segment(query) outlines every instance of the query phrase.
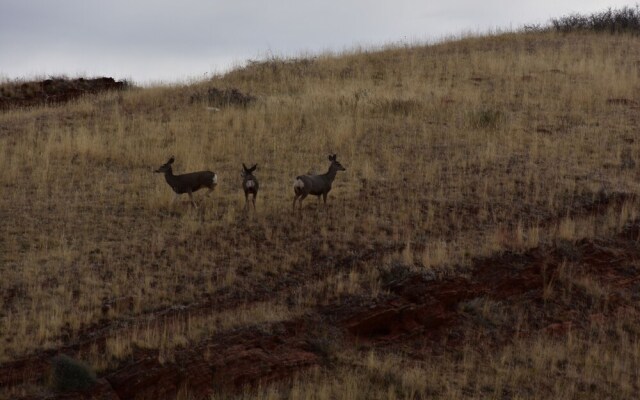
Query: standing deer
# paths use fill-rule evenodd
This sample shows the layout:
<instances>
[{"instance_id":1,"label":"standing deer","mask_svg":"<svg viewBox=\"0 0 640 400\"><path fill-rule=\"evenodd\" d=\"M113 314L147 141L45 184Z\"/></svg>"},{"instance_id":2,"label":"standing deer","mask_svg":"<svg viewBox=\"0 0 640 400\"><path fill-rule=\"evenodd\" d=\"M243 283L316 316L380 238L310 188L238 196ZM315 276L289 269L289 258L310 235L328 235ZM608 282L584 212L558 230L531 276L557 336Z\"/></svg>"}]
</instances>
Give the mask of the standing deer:
<instances>
[{"instance_id":1,"label":"standing deer","mask_svg":"<svg viewBox=\"0 0 640 400\"><path fill-rule=\"evenodd\" d=\"M171 187L176 194L173 200L174 203L179 195L186 193L188 194L192 204L196 209L197 206L193 199L192 193L204 187L209 188L208 194L214 190L217 184L217 176L214 172L208 171L201 171L178 175L174 175L172 169L172 165L174 161L173 155L169 160L155 171L157 173L164 173L166 181Z\"/></svg>"},{"instance_id":2,"label":"standing deer","mask_svg":"<svg viewBox=\"0 0 640 400\"><path fill-rule=\"evenodd\" d=\"M327 173L320 175L302 175L295 178L294 187L295 196L293 202L293 210L295 210L296 199L297 201L299 198L299 210L302 206L302 202L309 194L317 196L322 195L325 206L326 204L327 195L331 188L332 184L338 171L346 171L346 170L337 159L337 154L332 154L327 158L332 162Z\"/></svg>"},{"instance_id":3,"label":"standing deer","mask_svg":"<svg viewBox=\"0 0 640 400\"><path fill-rule=\"evenodd\" d=\"M242 186L244 191L245 197L245 208L249 207L248 206L248 198L249 194L252 194L252 200L254 211L256 206L255 205L257 193L258 193L259 185L257 178L253 174L257 167L257 164L254 164L251 168L247 168L243 162L243 172L240 174L243 178Z\"/></svg>"}]
</instances>

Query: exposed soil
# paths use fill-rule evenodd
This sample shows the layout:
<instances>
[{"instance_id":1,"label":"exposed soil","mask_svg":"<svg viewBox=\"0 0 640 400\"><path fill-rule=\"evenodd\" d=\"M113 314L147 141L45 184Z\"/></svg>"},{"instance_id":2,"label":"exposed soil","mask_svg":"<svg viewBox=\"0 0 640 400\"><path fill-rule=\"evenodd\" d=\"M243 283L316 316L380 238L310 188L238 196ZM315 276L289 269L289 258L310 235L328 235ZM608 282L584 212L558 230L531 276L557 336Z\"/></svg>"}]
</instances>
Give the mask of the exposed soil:
<instances>
[{"instance_id":1,"label":"exposed soil","mask_svg":"<svg viewBox=\"0 0 640 400\"><path fill-rule=\"evenodd\" d=\"M610 321L621 315L638 316L637 300L640 289L640 220L635 220L614 236L584 239L576 242L556 241L521 253L504 252L474 261L472 265L442 277L430 271L418 272L401 264L386 266L381 276L381 283L386 291L377 297L349 296L312 309L304 315L288 321L231 330L217 334L187 348L177 348L168 356L157 350L138 349L116 369L100 374L98 383L89 391L57 394L60 399L85 398L135 399L172 398L184 389L192 395L205 397L215 391L235 391L246 385L267 383L284 378L311 366L332 367L330 347L358 346L383 351L407 350L416 358L455 348L476 339L488 348L507 343L517 337L540 335L560 336ZM65 353L73 356L93 346L101 346L114 331L131 329L133 322L106 321L79 333L73 343L20 360L0 365L0 387L9 387L44 381L50 369L50 360L56 354ZM185 318L191 315L225 309L275 296L285 298L290 291L313 277L313 271L302 269L279 279L243 298L223 293L184 307L156 311L151 315L140 316L139 320ZM383 256L398 249L387 248L357 253L346 259L326 259L319 265L314 266L316 274L322 274L332 262L335 269L348 269L381 260ZM606 212L607 207L621 207L620 194L612 194L594 204L586 201L582 208L585 214Z\"/></svg>"},{"instance_id":2,"label":"exposed soil","mask_svg":"<svg viewBox=\"0 0 640 400\"><path fill-rule=\"evenodd\" d=\"M50 104L63 103L78 98L83 95L97 93L110 90L121 90L126 88L130 85L124 81L117 81L110 77L99 77L101 78L88 79L82 78L74 79L54 78L41 81L9 83L0 85L0 110L18 107L33 106L45 104Z\"/></svg>"},{"instance_id":3,"label":"exposed soil","mask_svg":"<svg viewBox=\"0 0 640 400\"><path fill-rule=\"evenodd\" d=\"M446 346L455 346L463 332L486 330L491 331L492 344L498 344L517 336L530 335L542 331L550 333L565 333L569 330L587 329L593 322L602 322L621 313L637 315L638 310L633 301L640 288L640 270L634 263L640 259L640 221L636 221L615 238L583 239L576 243L564 242L536 248L521 254L508 252L476 261L468 276L436 280L425 274L412 274L385 286L393 295L383 302L356 310L352 308L343 322L345 328L353 337L372 346L403 347L418 339L422 346L427 340L437 347L446 338ZM485 321L473 302L478 300L496 304L509 311L507 315L522 315L526 318L517 325L507 321ZM595 281L599 287L607 287L607 293L599 298L588 293L588 289L575 285L569 288L563 280L570 275L574 281Z\"/></svg>"}]
</instances>

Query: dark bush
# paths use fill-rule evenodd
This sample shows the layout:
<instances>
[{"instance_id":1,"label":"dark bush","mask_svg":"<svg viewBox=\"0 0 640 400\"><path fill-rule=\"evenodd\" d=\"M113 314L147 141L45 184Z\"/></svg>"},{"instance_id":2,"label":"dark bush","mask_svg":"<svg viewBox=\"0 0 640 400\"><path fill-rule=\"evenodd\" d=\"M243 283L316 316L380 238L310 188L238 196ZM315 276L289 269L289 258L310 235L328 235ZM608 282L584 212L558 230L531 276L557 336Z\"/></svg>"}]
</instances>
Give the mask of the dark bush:
<instances>
[{"instance_id":1,"label":"dark bush","mask_svg":"<svg viewBox=\"0 0 640 400\"><path fill-rule=\"evenodd\" d=\"M219 89L214 87L209 89L204 93L197 93L191 96L191 103L205 101L208 106L222 108L230 106L238 106L246 108L257 99L255 97L244 93L235 88L227 89Z\"/></svg>"},{"instance_id":2,"label":"dark bush","mask_svg":"<svg viewBox=\"0 0 640 400\"><path fill-rule=\"evenodd\" d=\"M209 105L213 106L222 107L230 105L234 105L246 107L255 100L255 97L250 95L241 93L237 88L221 90L216 88L210 88L207 93L207 98Z\"/></svg>"},{"instance_id":3,"label":"dark bush","mask_svg":"<svg viewBox=\"0 0 640 400\"><path fill-rule=\"evenodd\" d=\"M126 81L117 81L110 77L103 77L91 79L82 78L74 79L69 79L65 77L52 77L42 81L17 81L0 84L0 110L15 107L34 106L44 104L55 104L67 102L78 98L87 94L93 94L106 91L119 91L129 89L133 87L131 83Z\"/></svg>"},{"instance_id":4,"label":"dark bush","mask_svg":"<svg viewBox=\"0 0 640 400\"><path fill-rule=\"evenodd\" d=\"M551 28L559 32L588 31L615 33L632 33L636 34L640 33L640 6L636 5L635 8L629 7L624 7L620 9L610 9L589 15L572 14L551 20Z\"/></svg>"},{"instance_id":5,"label":"dark bush","mask_svg":"<svg viewBox=\"0 0 640 400\"><path fill-rule=\"evenodd\" d=\"M505 116L503 112L499 110L491 109L483 109L481 110L472 112L470 118L470 122L473 127L483 129L494 129L500 126L504 122Z\"/></svg>"},{"instance_id":6,"label":"dark bush","mask_svg":"<svg viewBox=\"0 0 640 400\"><path fill-rule=\"evenodd\" d=\"M413 99L392 99L388 100L386 99L384 100L376 101L374 111L384 114L391 114L403 116L408 116L419 112L423 109L423 105L420 101Z\"/></svg>"},{"instance_id":7,"label":"dark bush","mask_svg":"<svg viewBox=\"0 0 640 400\"><path fill-rule=\"evenodd\" d=\"M383 288L388 288L395 285L401 283L413 275L413 273L408 265L396 260L387 265L378 267L379 275L379 279L381 284Z\"/></svg>"},{"instance_id":8,"label":"dark bush","mask_svg":"<svg viewBox=\"0 0 640 400\"><path fill-rule=\"evenodd\" d=\"M88 389L96 383L96 378L95 374L87 365L68 356L62 354L52 358L52 378L55 389L62 391L79 390Z\"/></svg>"}]
</instances>

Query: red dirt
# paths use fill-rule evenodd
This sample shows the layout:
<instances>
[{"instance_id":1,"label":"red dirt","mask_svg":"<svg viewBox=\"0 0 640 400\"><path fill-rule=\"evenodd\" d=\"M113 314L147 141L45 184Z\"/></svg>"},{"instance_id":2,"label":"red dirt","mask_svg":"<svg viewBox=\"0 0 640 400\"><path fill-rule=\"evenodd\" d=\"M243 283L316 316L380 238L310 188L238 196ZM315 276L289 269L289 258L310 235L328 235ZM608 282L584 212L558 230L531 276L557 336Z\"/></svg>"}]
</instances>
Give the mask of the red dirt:
<instances>
[{"instance_id":1,"label":"red dirt","mask_svg":"<svg viewBox=\"0 0 640 400\"><path fill-rule=\"evenodd\" d=\"M460 346L472 335L483 338L483 346L490 347L506 343L518 337L542 334L554 337L604 324L622 314L637 316L639 311L633 301L640 288L640 220L636 220L614 237L586 239L575 242L559 241L521 253L505 252L474 261L473 265L447 277L438 278L432 273L416 273L400 267L382 280L386 294L374 298L348 297L310 311L300 318L286 322L222 332L190 347L175 349L168 357L155 350L138 350L118 368L100 376L100 383L87 392L59 393L56 398L104 398L121 399L174 398L183 389L196 396L206 397L215 391L235 391L246 385L271 382L288 377L302 369L317 365L328 367L323 333L331 332L336 344L350 347L352 342L378 350L410 348L415 357ZM75 354L106 339L118 324L112 321L81 334L84 340L50 352L46 352L21 360L0 365L0 387L9 387L43 380L48 372L50 358L61 351ZM238 304L238 299L222 296L183 309L164 310L159 318L202 312L216 304L216 309L227 309ZM253 302L280 292L281 296L311 275L296 272L273 283L273 287L256 293ZM365 252L348 259L333 261L341 271L353 268L365 260L369 266L383 253ZM505 320L491 320L492 315L483 315L476 304L489 304L502 309ZM589 284L581 286L580 282L589 282L606 289L604 295L590 292ZM603 212L607 208L584 206L595 212ZM608 206L617 207L620 203L614 198ZM523 319L519 325L514 322L515 315Z\"/></svg>"},{"instance_id":2,"label":"red dirt","mask_svg":"<svg viewBox=\"0 0 640 400\"><path fill-rule=\"evenodd\" d=\"M187 388L191 394L204 397L210 394L214 389L236 389L246 384L265 383L288 376L299 369L319 364L319 357L310 351L298 324L281 324L277 335L251 330L217 336L192 348L176 351L174 361L161 363L157 351L140 352L134 356L136 360L125 367L106 376L107 380L120 399L151 399L175 397L180 389Z\"/></svg>"},{"instance_id":3,"label":"red dirt","mask_svg":"<svg viewBox=\"0 0 640 400\"><path fill-rule=\"evenodd\" d=\"M410 341L418 336L423 345L426 339L436 345L453 332L459 333L469 329L469 313L464 309L467 302L476 299L493 301L512 312L523 311L526 318L520 332L507 324L493 328L492 336L500 342L541 330L553 335L564 334L571 330L585 329L594 323L599 324L621 313L639 314L630 299L640 288L640 269L635 264L640 258L640 222L636 221L615 238L603 239L583 239L576 243L562 242L549 246L535 248L523 254L505 253L485 259L476 260L467 277L460 277L437 280L416 274L386 287L393 295L381 303L352 312L342 323L348 332L360 343L367 343L372 346L403 347L403 339ZM568 288L562 282L560 268L567 268L575 279L590 279L608 290L605 299L596 299L578 285ZM564 290L568 297L564 299L552 295L545 299L545 287L557 292ZM602 308L604 312L593 313L593 307ZM471 326L472 330L481 328Z\"/></svg>"},{"instance_id":4,"label":"red dirt","mask_svg":"<svg viewBox=\"0 0 640 400\"><path fill-rule=\"evenodd\" d=\"M112 399L146 399L175 398L182 390L198 397L207 397L215 390L236 390L247 384L265 384L288 376L302 368L318 365L321 359L318 355L311 351L308 341L308 327L305 321L296 321L271 326L278 333L268 333L254 329L247 329L217 335L190 348L176 349L170 357L160 355L158 350L137 350L130 361L120 369L107 374L90 390L55 394L57 399L103 398ZM38 369L49 368L47 359L42 359ZM36 375L47 371L35 371ZM38 397L23 397L26 399Z\"/></svg>"}]
</instances>

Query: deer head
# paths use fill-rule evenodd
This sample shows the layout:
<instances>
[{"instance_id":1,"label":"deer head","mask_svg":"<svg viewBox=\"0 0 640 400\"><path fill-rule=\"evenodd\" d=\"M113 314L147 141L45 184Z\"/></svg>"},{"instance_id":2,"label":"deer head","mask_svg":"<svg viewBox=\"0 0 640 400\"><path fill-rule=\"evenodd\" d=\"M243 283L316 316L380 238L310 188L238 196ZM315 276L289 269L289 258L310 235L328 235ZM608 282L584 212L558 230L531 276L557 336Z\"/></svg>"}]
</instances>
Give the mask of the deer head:
<instances>
[{"instance_id":1,"label":"deer head","mask_svg":"<svg viewBox=\"0 0 640 400\"><path fill-rule=\"evenodd\" d=\"M247 167L243 162L242 167L243 165L243 170L241 174L242 177L245 177L251 175L256 170L257 166L257 164L254 164L251 168L247 168Z\"/></svg>"},{"instance_id":2,"label":"deer head","mask_svg":"<svg viewBox=\"0 0 640 400\"><path fill-rule=\"evenodd\" d=\"M337 171L346 171L346 170L337 159L337 155L336 154L332 154L328 156L328 159L332 162L331 167L332 168L333 168Z\"/></svg>"},{"instance_id":3,"label":"deer head","mask_svg":"<svg viewBox=\"0 0 640 400\"><path fill-rule=\"evenodd\" d=\"M173 155L166 163L161 166L156 170L154 171L157 173L165 173L171 170L171 166L175 160Z\"/></svg>"}]
</instances>

